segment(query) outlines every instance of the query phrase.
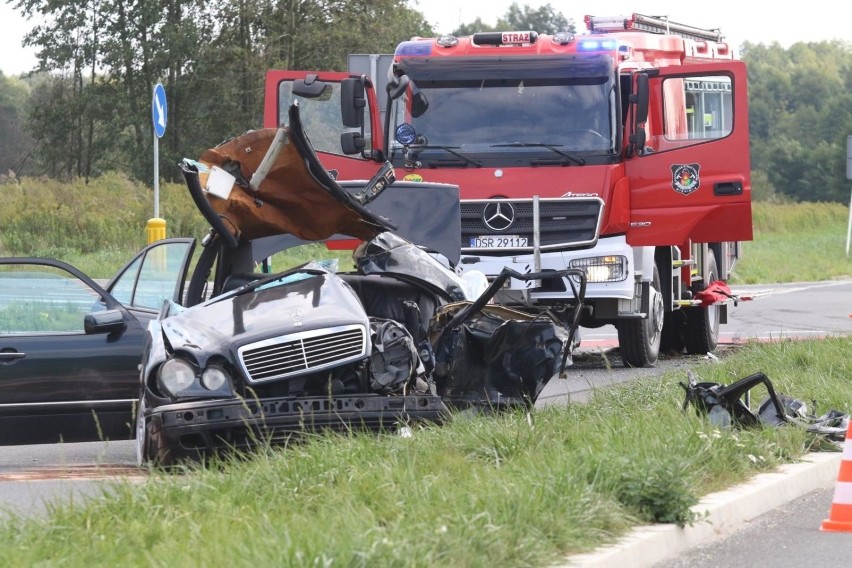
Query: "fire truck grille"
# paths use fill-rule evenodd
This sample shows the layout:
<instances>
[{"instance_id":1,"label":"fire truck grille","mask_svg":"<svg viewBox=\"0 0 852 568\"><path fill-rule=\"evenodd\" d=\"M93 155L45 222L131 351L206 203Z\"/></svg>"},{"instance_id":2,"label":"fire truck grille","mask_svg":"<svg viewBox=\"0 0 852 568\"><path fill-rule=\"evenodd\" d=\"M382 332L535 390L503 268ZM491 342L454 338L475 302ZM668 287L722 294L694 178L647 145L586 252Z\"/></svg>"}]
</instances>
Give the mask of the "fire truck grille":
<instances>
[{"instance_id":1,"label":"fire truck grille","mask_svg":"<svg viewBox=\"0 0 852 568\"><path fill-rule=\"evenodd\" d=\"M502 199L498 200L462 200L461 205L461 248L464 253L507 251L514 253L533 252L534 210L533 199ZM600 218L603 210L603 201L596 198L574 198L570 199L539 199L539 226L541 251L588 246L597 242ZM519 245L517 239L486 239L492 237L511 236L526 240L526 246Z\"/></svg>"},{"instance_id":2,"label":"fire truck grille","mask_svg":"<svg viewBox=\"0 0 852 568\"><path fill-rule=\"evenodd\" d=\"M287 335L244 346L239 350L240 360L249 382L256 383L285 378L337 366L366 356L366 340L365 331L362 326L348 326L344 328L327 329Z\"/></svg>"}]
</instances>

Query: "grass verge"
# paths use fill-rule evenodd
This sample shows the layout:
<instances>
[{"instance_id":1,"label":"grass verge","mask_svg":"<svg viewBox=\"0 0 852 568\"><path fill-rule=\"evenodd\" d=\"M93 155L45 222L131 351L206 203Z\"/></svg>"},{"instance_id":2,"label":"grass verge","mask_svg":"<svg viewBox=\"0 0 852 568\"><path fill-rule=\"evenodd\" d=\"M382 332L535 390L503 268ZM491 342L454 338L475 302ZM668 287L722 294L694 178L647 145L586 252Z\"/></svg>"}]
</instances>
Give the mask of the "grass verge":
<instances>
[{"instance_id":1,"label":"grass verge","mask_svg":"<svg viewBox=\"0 0 852 568\"><path fill-rule=\"evenodd\" d=\"M793 204L755 203L753 207L754 241L743 243L743 258L737 263L732 280L733 284L753 284L820 281L852 276L852 258L845 255L849 212L848 207L834 203L797 203Z\"/></svg>"},{"instance_id":2,"label":"grass verge","mask_svg":"<svg viewBox=\"0 0 852 568\"><path fill-rule=\"evenodd\" d=\"M493 417L459 418L444 426L415 429L413 437L359 434L322 436L286 449L266 449L241 460L234 459L173 474L153 473L147 484L116 483L104 498L77 506L55 506L46 519L12 519L0 532L0 564L11 566L54 565L183 566L187 565L292 566L546 566L566 554L582 552L617 538L635 524L653 522L697 523L688 509L703 495L801 457L817 440L797 427L735 431L715 429L705 417L681 410L683 371L596 391L590 402ZM821 341L750 344L718 364L703 363L694 369L701 380L728 383L762 370L778 391L806 401L815 400L818 414L831 408L848 412L852 395L852 338L833 338Z\"/></svg>"}]
</instances>

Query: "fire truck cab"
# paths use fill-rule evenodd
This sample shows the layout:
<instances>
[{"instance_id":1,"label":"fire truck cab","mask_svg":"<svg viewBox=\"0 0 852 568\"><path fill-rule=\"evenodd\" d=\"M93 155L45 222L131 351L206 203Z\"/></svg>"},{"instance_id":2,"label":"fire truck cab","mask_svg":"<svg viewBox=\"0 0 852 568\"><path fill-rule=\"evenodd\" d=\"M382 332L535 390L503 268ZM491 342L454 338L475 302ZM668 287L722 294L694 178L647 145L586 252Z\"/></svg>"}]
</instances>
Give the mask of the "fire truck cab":
<instances>
[{"instance_id":1,"label":"fire truck cab","mask_svg":"<svg viewBox=\"0 0 852 568\"><path fill-rule=\"evenodd\" d=\"M582 267L589 277L582 326L616 325L622 361L628 366L653 366L661 349L701 353L714 350L729 304L705 302L699 295L711 283L727 281L744 241L752 239L746 70L719 33L637 14L626 17L585 17L588 33L540 35L532 31L492 32L463 37L416 38L400 43L393 55L350 56L350 73L268 72L264 126L278 126L293 98L300 98L303 119L324 162L342 179L368 179L377 162L389 161L403 180L453 183L460 187L462 215L458 272L477 270L496 276L505 265L523 273ZM497 299L524 309L562 311L573 301L570 282L548 281L511 281ZM322 127L344 121L349 131Z\"/></svg>"}]
</instances>

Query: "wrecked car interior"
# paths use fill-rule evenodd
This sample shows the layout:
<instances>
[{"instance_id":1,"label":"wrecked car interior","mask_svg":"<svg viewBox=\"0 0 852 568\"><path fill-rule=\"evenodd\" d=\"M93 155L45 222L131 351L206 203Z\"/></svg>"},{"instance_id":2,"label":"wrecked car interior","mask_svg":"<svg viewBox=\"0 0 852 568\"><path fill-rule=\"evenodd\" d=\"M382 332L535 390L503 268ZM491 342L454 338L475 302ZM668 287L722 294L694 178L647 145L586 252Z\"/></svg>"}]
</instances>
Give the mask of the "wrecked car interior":
<instances>
[{"instance_id":1,"label":"wrecked car interior","mask_svg":"<svg viewBox=\"0 0 852 568\"><path fill-rule=\"evenodd\" d=\"M458 187L421 182L404 195L409 208L446 213L447 219L423 219L422 213L401 224L376 210L397 191L393 169L387 162L370 181L340 184L323 168L301 124L298 104L291 105L286 127L250 131L180 164L189 191L211 228L181 304L167 301L156 321L150 323L142 365L142 385L136 422L137 459L141 462L168 466L179 460L266 443L284 443L303 431L396 431L420 422L442 423L456 411L488 412L532 406L547 382L563 374L569 365L585 291L585 274L581 269L523 274L507 270L491 283L475 272L459 278L451 263L458 258ZM557 315L548 310L524 312L493 304L493 298L510 277L526 281L567 277L573 284L577 308ZM356 270L344 273L327 261L310 262L273 274L257 270L264 256L295 243L322 241L341 236L362 241L353 254ZM426 224L429 243L415 242L424 232ZM443 224L448 238L435 237Z\"/></svg>"}]
</instances>

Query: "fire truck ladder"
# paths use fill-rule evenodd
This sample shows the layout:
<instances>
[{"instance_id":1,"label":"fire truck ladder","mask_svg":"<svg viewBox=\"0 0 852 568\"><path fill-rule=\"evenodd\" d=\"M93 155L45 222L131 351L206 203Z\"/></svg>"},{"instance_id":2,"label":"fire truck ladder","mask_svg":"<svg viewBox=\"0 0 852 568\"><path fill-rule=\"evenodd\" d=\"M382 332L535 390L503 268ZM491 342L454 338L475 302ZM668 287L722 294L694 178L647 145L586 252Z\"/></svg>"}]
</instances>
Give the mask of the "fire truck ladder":
<instances>
[{"instance_id":1,"label":"fire truck ladder","mask_svg":"<svg viewBox=\"0 0 852 568\"><path fill-rule=\"evenodd\" d=\"M722 42L723 36L719 29L704 29L669 21L667 16L650 16L634 13L629 19L622 16L586 16L585 20L588 30L592 32L641 31L662 34L670 34L693 40L710 40L718 42Z\"/></svg>"}]
</instances>

